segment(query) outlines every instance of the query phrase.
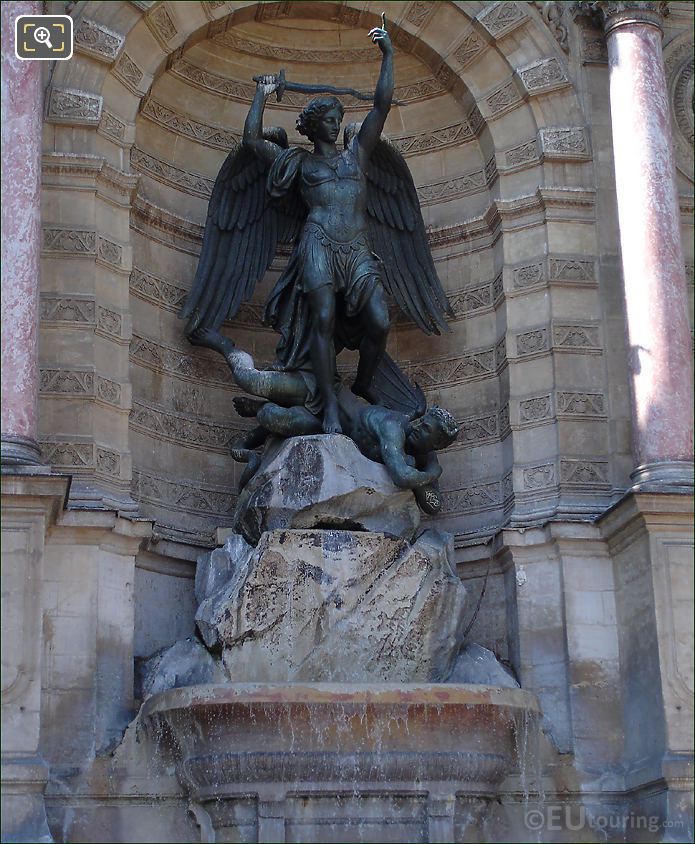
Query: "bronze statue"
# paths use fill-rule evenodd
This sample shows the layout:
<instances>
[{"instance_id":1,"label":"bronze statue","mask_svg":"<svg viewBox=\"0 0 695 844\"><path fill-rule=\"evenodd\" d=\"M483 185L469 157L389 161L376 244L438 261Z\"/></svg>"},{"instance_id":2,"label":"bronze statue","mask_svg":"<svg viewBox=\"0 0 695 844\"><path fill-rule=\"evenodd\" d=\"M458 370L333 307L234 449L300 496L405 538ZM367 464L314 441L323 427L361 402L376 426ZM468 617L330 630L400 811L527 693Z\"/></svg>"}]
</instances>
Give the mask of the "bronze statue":
<instances>
[{"instance_id":1,"label":"bronze statue","mask_svg":"<svg viewBox=\"0 0 695 844\"><path fill-rule=\"evenodd\" d=\"M421 509L431 516L440 510L441 502L438 485L441 469L435 452L450 445L458 435L458 428L451 414L436 406L426 407L424 395L420 389L411 385L387 355L385 370L391 373L389 396L392 405L398 391L400 410L364 402L343 387L336 394L342 428L367 458L385 465L396 486L412 490ZM240 491L259 467L261 458L255 450L265 443L270 435L285 437L317 434L322 432L321 420L306 407L308 396L304 379L298 372L256 369L251 355L236 348L231 340L218 333L213 341L217 350L224 355L237 384L256 398L240 397L233 400L237 411L242 416L255 417L258 425L233 446L232 454L237 461L248 464L240 482Z\"/></svg>"},{"instance_id":2,"label":"bronze statue","mask_svg":"<svg viewBox=\"0 0 695 844\"><path fill-rule=\"evenodd\" d=\"M265 101L272 92L289 85L282 75L260 77L244 128L243 145L229 154L214 184L196 278L181 315L189 320L185 331L191 342L220 349L220 323L235 316L242 302L249 299L274 257L278 243L294 243L293 253L266 304L265 321L280 333L274 369L300 377L303 386L301 403L327 433L341 433L342 426L337 394L336 355L344 348L359 350L359 364L352 392L372 403L381 403L393 410L389 385L396 364L384 365L389 322L385 291L392 295L402 310L426 333L441 333L450 310L432 260L414 184L403 157L381 135L393 97L393 50L383 21L368 34L384 54L372 109L361 124L346 127L342 152L336 145L344 110L335 96L314 98L297 118L297 129L313 143L313 151L289 147L285 130L261 128ZM291 84L294 90L319 87Z\"/></svg>"}]
</instances>

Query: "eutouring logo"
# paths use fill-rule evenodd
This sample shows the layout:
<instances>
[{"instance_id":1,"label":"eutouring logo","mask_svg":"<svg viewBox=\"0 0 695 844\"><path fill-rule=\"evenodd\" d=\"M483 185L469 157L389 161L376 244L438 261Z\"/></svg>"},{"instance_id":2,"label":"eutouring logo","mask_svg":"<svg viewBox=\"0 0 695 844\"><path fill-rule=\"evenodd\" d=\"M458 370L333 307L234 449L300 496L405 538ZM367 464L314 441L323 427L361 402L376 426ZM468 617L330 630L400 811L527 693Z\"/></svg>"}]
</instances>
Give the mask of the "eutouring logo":
<instances>
[{"instance_id":1,"label":"eutouring logo","mask_svg":"<svg viewBox=\"0 0 695 844\"><path fill-rule=\"evenodd\" d=\"M17 18L15 24L15 50L17 58L24 60L66 60L71 58L73 53L73 19L67 15L24 15Z\"/></svg>"}]
</instances>

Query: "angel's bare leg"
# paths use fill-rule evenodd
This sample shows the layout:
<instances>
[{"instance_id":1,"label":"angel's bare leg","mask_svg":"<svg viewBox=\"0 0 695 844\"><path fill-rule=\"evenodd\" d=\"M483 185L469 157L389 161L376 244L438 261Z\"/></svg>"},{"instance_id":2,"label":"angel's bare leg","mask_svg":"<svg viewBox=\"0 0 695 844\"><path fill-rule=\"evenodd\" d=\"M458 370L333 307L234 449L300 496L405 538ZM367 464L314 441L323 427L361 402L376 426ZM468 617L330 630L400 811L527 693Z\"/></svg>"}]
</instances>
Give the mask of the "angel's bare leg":
<instances>
[{"instance_id":1,"label":"angel's bare leg","mask_svg":"<svg viewBox=\"0 0 695 844\"><path fill-rule=\"evenodd\" d=\"M334 330L335 320L335 298L332 285L326 284L312 290L307 294L312 320L310 351L312 366L324 407L323 424L323 433L342 433L338 409L338 405L334 390L335 360Z\"/></svg>"},{"instance_id":2,"label":"angel's bare leg","mask_svg":"<svg viewBox=\"0 0 695 844\"><path fill-rule=\"evenodd\" d=\"M232 341L218 332L206 329L188 337L192 343L214 349L223 355L230 368L235 381L243 389L253 395L273 401L283 405L291 406L303 404L307 398L306 384L298 373L256 369L251 355L236 347Z\"/></svg>"},{"instance_id":3,"label":"angel's bare leg","mask_svg":"<svg viewBox=\"0 0 695 844\"><path fill-rule=\"evenodd\" d=\"M390 320L383 288L379 285L374 291L360 314L360 318L363 322L364 336L359 347L360 356L356 378L351 391L373 404L379 404L379 397L371 388L371 381L385 351L390 324Z\"/></svg>"},{"instance_id":4,"label":"angel's bare leg","mask_svg":"<svg viewBox=\"0 0 695 844\"><path fill-rule=\"evenodd\" d=\"M269 402L263 406L259 412L257 418L261 426L271 433L286 437L308 435L321 433L323 429L321 421L305 408L300 406L288 408Z\"/></svg>"}]
</instances>

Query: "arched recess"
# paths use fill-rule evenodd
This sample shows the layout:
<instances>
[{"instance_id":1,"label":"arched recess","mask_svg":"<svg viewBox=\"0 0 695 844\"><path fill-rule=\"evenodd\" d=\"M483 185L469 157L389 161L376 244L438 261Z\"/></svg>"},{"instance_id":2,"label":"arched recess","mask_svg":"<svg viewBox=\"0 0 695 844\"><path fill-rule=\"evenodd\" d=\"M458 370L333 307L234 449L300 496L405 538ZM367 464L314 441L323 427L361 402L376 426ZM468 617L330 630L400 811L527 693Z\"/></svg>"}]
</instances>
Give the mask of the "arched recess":
<instances>
[{"instance_id":1,"label":"arched recess","mask_svg":"<svg viewBox=\"0 0 695 844\"><path fill-rule=\"evenodd\" d=\"M366 36L382 8L376 3L257 3L210 0L203 2L86 2L76 6L77 58L56 66L48 92L46 114L42 386L43 437L49 461L76 474L76 495L136 507L158 519L160 533L194 544L205 544L214 526L228 523L234 501L235 467L225 450L236 429L230 380L218 360L185 344L175 312L194 272L208 192L228 148L237 140L248 103L250 76L286 65L289 77L314 82L317 72L338 84L366 88L379 70ZM434 400L450 408L462 423L462 437L444 456L445 525L460 535L488 533L511 519L527 521L561 512L594 510L611 497L617 470L610 464L606 388L598 296L591 143L564 53L531 4L517 3L389 2L398 86L409 105L394 109L386 133L400 143L419 189L434 255L456 314L451 335L425 341L414 327L398 322L391 337L391 351ZM229 329L238 343L264 359L272 356L273 337L254 325L259 303L253 303ZM267 110L290 130L297 103L288 97L284 107Z\"/></svg>"}]
</instances>

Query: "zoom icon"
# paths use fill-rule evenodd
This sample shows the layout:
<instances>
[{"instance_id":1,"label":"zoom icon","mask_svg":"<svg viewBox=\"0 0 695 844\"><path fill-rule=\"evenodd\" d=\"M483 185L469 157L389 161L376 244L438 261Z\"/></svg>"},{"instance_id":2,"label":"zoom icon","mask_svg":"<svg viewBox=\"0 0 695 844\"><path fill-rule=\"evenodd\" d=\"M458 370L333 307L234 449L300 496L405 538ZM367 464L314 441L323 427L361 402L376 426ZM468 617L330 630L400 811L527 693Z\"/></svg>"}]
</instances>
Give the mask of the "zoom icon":
<instances>
[{"instance_id":1,"label":"zoom icon","mask_svg":"<svg viewBox=\"0 0 695 844\"><path fill-rule=\"evenodd\" d=\"M17 18L15 24L15 51L17 58L24 60L66 60L71 58L73 54L73 19L67 15L24 15Z\"/></svg>"}]
</instances>

